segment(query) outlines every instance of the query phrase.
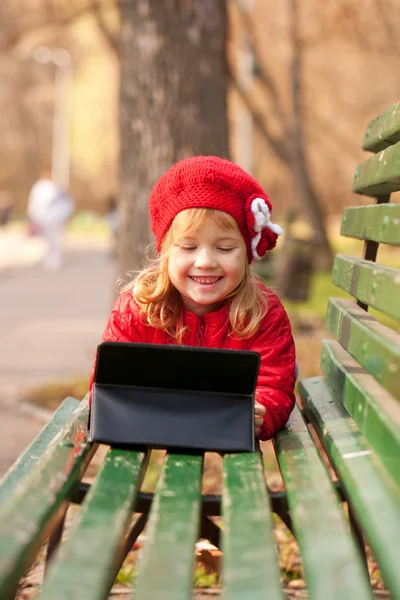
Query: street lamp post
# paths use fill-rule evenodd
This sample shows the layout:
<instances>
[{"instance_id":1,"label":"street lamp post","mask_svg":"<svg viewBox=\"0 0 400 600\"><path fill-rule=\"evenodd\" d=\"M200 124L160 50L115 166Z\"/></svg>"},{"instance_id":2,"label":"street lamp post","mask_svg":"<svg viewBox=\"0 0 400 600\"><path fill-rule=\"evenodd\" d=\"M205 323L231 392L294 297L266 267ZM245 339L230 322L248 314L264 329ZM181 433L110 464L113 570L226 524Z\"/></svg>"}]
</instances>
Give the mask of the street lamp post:
<instances>
[{"instance_id":1,"label":"street lamp post","mask_svg":"<svg viewBox=\"0 0 400 600\"><path fill-rule=\"evenodd\" d=\"M55 67L55 94L52 139L52 169L54 181L65 188L69 188L70 158L70 97L72 82L72 67L71 56L68 51L62 48L58 48L38 47L33 53L32 58L40 64L54 63Z\"/></svg>"}]
</instances>

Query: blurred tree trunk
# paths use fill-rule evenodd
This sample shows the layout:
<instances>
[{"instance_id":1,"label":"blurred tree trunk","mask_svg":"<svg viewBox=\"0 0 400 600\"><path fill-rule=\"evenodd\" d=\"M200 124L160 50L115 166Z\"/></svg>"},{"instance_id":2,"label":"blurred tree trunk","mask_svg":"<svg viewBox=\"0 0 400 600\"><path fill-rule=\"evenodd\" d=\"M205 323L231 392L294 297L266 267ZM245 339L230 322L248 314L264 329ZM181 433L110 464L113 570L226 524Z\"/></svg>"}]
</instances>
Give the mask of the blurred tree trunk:
<instances>
[{"instance_id":1,"label":"blurred tree trunk","mask_svg":"<svg viewBox=\"0 0 400 600\"><path fill-rule=\"evenodd\" d=\"M122 23L121 70L121 101L120 120L121 142L120 172L121 186L120 211L119 270L123 275L127 270L139 268L146 248L151 239L148 222L148 199L152 188L159 176L177 160L197 154L212 154L228 157L228 129L226 103L228 84L228 72L226 64L226 48L227 20L225 0L172 0L161 2L157 0L125 0L121 5Z\"/></svg>"},{"instance_id":2,"label":"blurred tree trunk","mask_svg":"<svg viewBox=\"0 0 400 600\"><path fill-rule=\"evenodd\" d=\"M292 50L290 73L291 77L293 118L291 126L292 134L289 138L289 158L290 170L302 204L310 220L314 232L313 241L318 248L318 256L316 260L320 267L330 269L333 263L333 253L327 233L325 212L322 204L319 200L312 181L309 168L307 164L305 142L303 128L303 117L301 104L302 94L302 67L303 45L299 37L298 28L298 0L289 0L290 12L290 31Z\"/></svg>"},{"instance_id":3,"label":"blurred tree trunk","mask_svg":"<svg viewBox=\"0 0 400 600\"><path fill-rule=\"evenodd\" d=\"M326 226L325 212L316 192L307 162L305 137L303 127L304 118L302 113L303 79L302 65L303 47L299 34L298 0L288 0L289 28L289 40L291 48L288 76L290 81L292 105L290 114L286 114L282 107L277 81L268 69L257 47L253 23L249 10L245 8L245 3L236 2L235 6L239 10L243 27L249 38L250 47L254 57L253 74L262 86L266 98L273 111L276 122L280 124L281 133L276 133L272 126L273 118L267 118L264 112L260 110L254 99L254 89L244 90L237 73L231 73L232 80L241 98L252 115L255 127L271 149L287 168L300 203L312 226L314 235L313 242L318 249L316 256L316 264L322 268L331 268L333 261L333 253L327 233ZM284 245L281 252L285 252Z\"/></svg>"}]
</instances>

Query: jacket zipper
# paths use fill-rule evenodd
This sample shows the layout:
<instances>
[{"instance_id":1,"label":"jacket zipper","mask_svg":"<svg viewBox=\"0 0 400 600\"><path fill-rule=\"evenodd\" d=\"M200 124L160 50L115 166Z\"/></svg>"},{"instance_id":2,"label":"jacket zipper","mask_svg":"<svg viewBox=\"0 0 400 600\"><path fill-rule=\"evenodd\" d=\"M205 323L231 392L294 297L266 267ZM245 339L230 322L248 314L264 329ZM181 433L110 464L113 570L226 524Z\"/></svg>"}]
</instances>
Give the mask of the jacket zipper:
<instances>
[{"instance_id":1,"label":"jacket zipper","mask_svg":"<svg viewBox=\"0 0 400 600\"><path fill-rule=\"evenodd\" d=\"M202 341L204 336L205 324L205 323L204 319L200 318L199 321L199 325L197 333L196 344L196 346L201 346Z\"/></svg>"}]
</instances>

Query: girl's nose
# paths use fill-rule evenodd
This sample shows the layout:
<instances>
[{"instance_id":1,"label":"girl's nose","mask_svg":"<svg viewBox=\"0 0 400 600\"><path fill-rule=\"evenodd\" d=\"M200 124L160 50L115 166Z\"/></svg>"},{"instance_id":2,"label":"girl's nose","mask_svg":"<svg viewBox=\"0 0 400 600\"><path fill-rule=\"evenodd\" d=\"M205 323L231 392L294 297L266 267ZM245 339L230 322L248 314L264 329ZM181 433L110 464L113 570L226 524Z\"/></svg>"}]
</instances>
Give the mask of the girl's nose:
<instances>
[{"instance_id":1,"label":"girl's nose","mask_svg":"<svg viewBox=\"0 0 400 600\"><path fill-rule=\"evenodd\" d=\"M196 257L194 266L200 268L208 268L213 267L217 264L212 252L206 249L200 249L197 254Z\"/></svg>"}]
</instances>

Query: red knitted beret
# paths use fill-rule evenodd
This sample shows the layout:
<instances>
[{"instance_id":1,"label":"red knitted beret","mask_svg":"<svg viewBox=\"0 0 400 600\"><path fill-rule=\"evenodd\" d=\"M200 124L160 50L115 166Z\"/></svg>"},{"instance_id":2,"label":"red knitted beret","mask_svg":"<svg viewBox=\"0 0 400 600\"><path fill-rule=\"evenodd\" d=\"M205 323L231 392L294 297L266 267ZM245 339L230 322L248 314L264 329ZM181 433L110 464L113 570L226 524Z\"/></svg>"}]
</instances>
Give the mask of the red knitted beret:
<instances>
[{"instance_id":1,"label":"red knitted beret","mask_svg":"<svg viewBox=\"0 0 400 600\"><path fill-rule=\"evenodd\" d=\"M275 247L278 235L282 234L282 229L270 221L272 206L267 195L255 179L237 165L227 160L212 156L198 156L179 161L163 174L155 185L150 197L149 205L152 230L156 238L157 250L160 251L163 238L174 218L181 211L191 208L212 208L228 213L235 219L246 243L249 263L255 258L260 260L267 251Z\"/></svg>"}]
</instances>

